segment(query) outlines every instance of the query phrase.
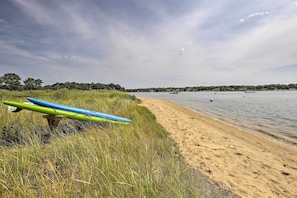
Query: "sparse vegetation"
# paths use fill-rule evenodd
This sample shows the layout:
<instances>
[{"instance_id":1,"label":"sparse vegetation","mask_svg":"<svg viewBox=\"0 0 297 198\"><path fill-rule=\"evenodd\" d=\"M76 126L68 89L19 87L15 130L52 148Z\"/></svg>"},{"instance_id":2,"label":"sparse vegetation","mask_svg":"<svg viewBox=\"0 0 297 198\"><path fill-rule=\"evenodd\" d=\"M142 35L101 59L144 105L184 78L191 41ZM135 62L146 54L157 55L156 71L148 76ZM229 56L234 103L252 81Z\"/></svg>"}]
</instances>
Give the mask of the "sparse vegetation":
<instances>
[{"instance_id":1,"label":"sparse vegetation","mask_svg":"<svg viewBox=\"0 0 297 198\"><path fill-rule=\"evenodd\" d=\"M196 172L189 168L183 161L177 149L162 127L155 120L155 116L145 108L138 105L138 99L125 93L114 91L71 91L64 89L56 91L30 91L22 92L0 91L1 100L25 101L25 96L37 97L44 100L60 103L122 116L133 120L132 124L126 125L85 123L73 124L71 120L65 121L59 125L66 127L69 133L60 128L52 132L46 131L47 125L46 120L42 118L41 114L24 110L18 113L7 113L7 106L0 104L0 123L2 143L5 139L10 139L9 144L3 144L0 148L0 197L224 197L225 195L218 187L209 183ZM51 133L47 138L46 144L40 136Z\"/></svg>"}]
</instances>

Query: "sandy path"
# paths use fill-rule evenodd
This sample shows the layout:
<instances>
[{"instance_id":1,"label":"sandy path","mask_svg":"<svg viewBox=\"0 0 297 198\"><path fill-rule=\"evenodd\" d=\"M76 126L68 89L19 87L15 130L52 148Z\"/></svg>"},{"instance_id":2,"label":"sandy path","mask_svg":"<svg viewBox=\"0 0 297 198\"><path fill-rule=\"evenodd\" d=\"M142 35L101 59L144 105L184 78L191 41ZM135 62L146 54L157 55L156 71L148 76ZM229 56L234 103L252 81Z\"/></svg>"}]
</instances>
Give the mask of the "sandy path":
<instances>
[{"instance_id":1,"label":"sandy path","mask_svg":"<svg viewBox=\"0 0 297 198\"><path fill-rule=\"evenodd\" d=\"M207 175L212 180L218 182L221 186L226 187L236 194L242 197L297 197L297 151L289 147L284 146L253 135L238 129L232 126L213 119L173 103L166 101L151 99L142 99L142 105L146 107L156 115L157 120L169 133L179 148L187 163L197 169L203 174Z\"/></svg>"}]
</instances>

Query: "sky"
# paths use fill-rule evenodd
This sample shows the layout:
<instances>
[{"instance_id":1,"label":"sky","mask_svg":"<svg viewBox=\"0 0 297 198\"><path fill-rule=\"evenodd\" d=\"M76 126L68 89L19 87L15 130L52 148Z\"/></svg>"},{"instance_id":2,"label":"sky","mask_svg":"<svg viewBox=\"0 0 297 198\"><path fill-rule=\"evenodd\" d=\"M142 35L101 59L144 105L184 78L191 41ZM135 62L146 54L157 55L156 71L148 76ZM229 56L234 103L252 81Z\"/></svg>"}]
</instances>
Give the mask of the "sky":
<instances>
[{"instance_id":1,"label":"sky","mask_svg":"<svg viewBox=\"0 0 297 198\"><path fill-rule=\"evenodd\" d=\"M297 83L297 0L161 0L53 0L0 0L0 76L6 73L16 73L24 80L29 77L42 79L45 85L53 84L57 82L114 83L127 88L172 87L223 85L240 85L283 84Z\"/></svg>"}]
</instances>

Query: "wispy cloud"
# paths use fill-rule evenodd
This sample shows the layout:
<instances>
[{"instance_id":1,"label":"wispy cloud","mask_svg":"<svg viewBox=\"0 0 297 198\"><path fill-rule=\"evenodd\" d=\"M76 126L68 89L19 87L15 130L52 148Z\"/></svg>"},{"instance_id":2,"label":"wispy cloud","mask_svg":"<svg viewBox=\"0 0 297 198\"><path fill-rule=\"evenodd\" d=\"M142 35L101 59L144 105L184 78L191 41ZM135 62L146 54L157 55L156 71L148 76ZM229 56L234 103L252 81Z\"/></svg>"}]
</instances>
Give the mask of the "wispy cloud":
<instances>
[{"instance_id":1,"label":"wispy cloud","mask_svg":"<svg viewBox=\"0 0 297 198\"><path fill-rule=\"evenodd\" d=\"M41 24L55 24L55 23L54 19L53 21L50 15L53 14L47 8L43 7L40 3L40 1L30 0L26 1L18 0L12 0L11 2L21 10L21 11L30 16L35 20Z\"/></svg>"},{"instance_id":2,"label":"wispy cloud","mask_svg":"<svg viewBox=\"0 0 297 198\"><path fill-rule=\"evenodd\" d=\"M251 14L246 17L239 20L239 22L244 22L250 18L262 16L268 15L271 13L268 11L264 11L266 12L259 12Z\"/></svg>"}]
</instances>

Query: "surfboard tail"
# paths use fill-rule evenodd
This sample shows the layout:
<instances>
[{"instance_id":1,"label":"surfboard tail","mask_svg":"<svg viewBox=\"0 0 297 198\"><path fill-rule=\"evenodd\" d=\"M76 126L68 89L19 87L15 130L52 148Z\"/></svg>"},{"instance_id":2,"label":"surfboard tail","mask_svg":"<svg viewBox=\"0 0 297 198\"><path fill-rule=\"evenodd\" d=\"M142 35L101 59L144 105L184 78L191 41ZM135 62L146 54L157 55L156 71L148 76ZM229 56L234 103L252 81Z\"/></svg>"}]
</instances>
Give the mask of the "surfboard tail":
<instances>
[{"instance_id":1,"label":"surfboard tail","mask_svg":"<svg viewBox=\"0 0 297 198\"><path fill-rule=\"evenodd\" d=\"M21 111L22 110L24 109L22 108L9 105L8 106L7 111L10 112L16 113ZM28 102L23 102L23 104L27 104L34 105L34 103Z\"/></svg>"}]
</instances>

